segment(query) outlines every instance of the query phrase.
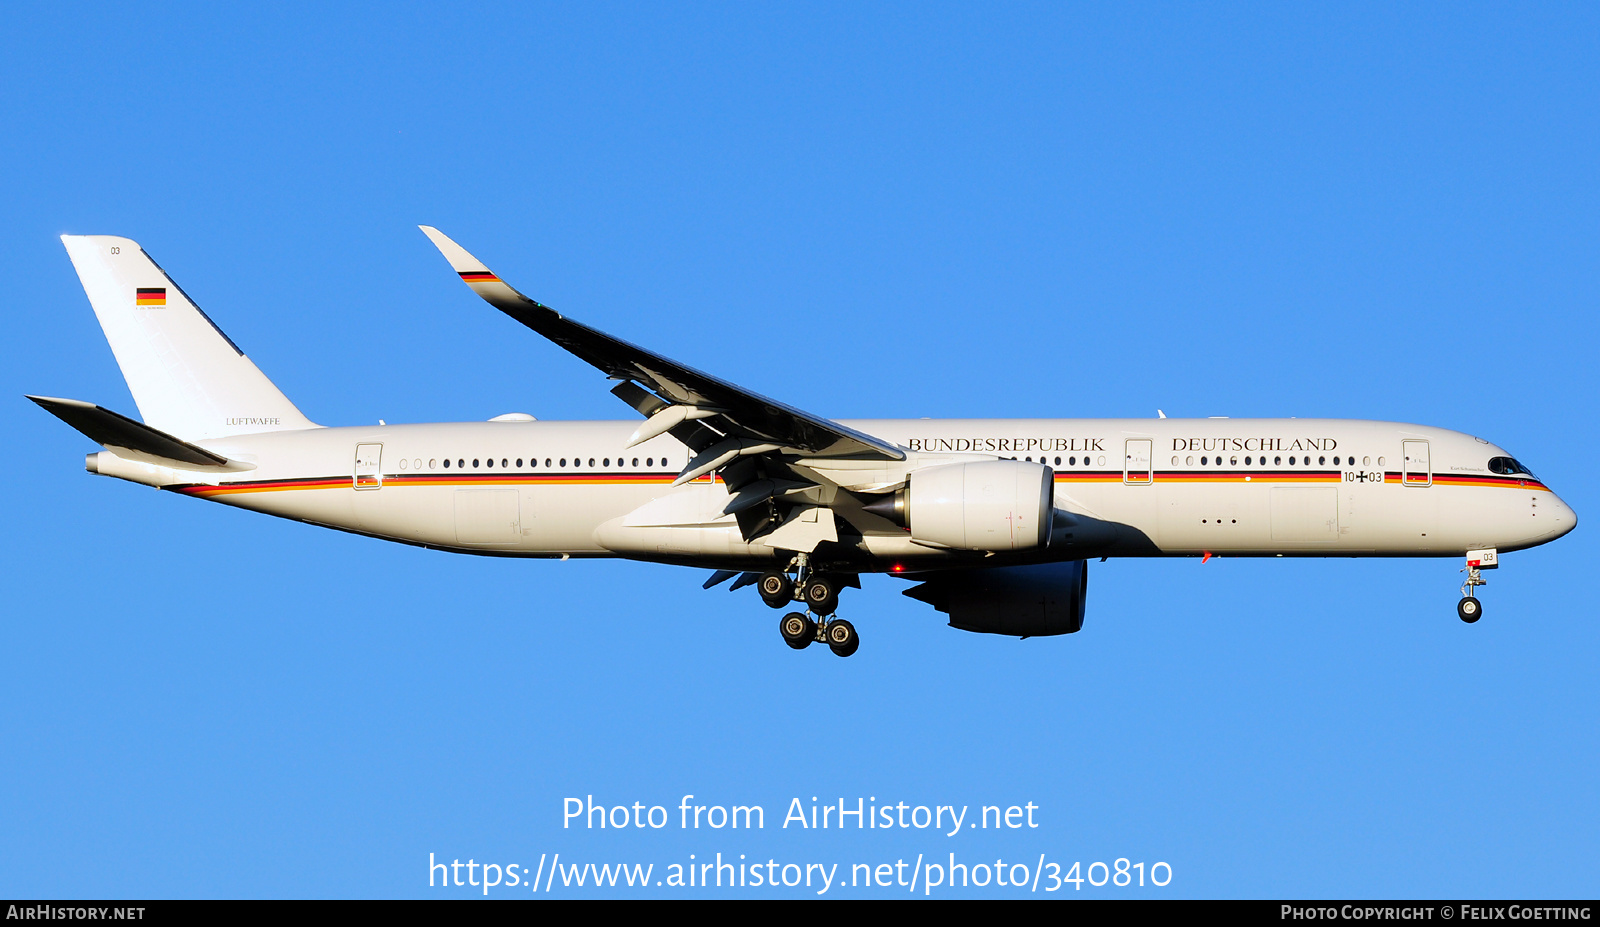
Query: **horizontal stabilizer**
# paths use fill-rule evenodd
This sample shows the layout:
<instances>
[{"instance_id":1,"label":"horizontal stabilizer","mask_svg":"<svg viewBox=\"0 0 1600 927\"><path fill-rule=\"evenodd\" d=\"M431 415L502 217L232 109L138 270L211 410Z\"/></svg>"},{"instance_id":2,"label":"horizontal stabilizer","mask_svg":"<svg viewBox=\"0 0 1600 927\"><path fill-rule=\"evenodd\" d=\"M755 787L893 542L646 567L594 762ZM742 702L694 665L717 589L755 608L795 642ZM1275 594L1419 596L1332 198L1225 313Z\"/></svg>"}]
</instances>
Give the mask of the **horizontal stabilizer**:
<instances>
[{"instance_id":1,"label":"horizontal stabilizer","mask_svg":"<svg viewBox=\"0 0 1600 927\"><path fill-rule=\"evenodd\" d=\"M229 459L120 414L91 403L76 400L29 395L29 399L97 443L109 449L131 452L136 458L178 467L232 470L253 469L254 465Z\"/></svg>"}]
</instances>

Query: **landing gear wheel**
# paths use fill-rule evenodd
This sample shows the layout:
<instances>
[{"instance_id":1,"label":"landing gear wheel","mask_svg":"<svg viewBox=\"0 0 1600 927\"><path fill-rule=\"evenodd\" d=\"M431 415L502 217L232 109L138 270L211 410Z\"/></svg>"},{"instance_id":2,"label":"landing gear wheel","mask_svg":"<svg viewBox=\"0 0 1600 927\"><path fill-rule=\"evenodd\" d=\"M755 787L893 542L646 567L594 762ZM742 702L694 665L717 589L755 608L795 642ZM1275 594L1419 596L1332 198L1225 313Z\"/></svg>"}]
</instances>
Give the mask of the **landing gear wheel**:
<instances>
[{"instance_id":1,"label":"landing gear wheel","mask_svg":"<svg viewBox=\"0 0 1600 927\"><path fill-rule=\"evenodd\" d=\"M788 576L780 572L773 571L762 574L757 583L760 596L767 605L775 609L782 608L793 601L793 585Z\"/></svg>"},{"instance_id":2,"label":"landing gear wheel","mask_svg":"<svg viewBox=\"0 0 1600 927\"><path fill-rule=\"evenodd\" d=\"M842 619L835 619L827 624L824 634L829 645L835 654L841 657L848 657L858 650L859 638L856 631L851 623Z\"/></svg>"},{"instance_id":3,"label":"landing gear wheel","mask_svg":"<svg viewBox=\"0 0 1600 927\"><path fill-rule=\"evenodd\" d=\"M797 650L804 649L816 640L817 627L815 622L805 615L798 612L792 612L784 615L780 622L780 631L786 643L792 648Z\"/></svg>"},{"instance_id":4,"label":"landing gear wheel","mask_svg":"<svg viewBox=\"0 0 1600 927\"><path fill-rule=\"evenodd\" d=\"M1462 598L1458 604L1458 615L1462 621L1470 624L1477 622L1481 618L1483 610L1481 603L1474 597L1468 596Z\"/></svg>"},{"instance_id":5,"label":"landing gear wheel","mask_svg":"<svg viewBox=\"0 0 1600 927\"><path fill-rule=\"evenodd\" d=\"M838 601L838 590L834 580L825 576L817 576L807 580L801 590L801 598L811 611L820 616L832 615L837 609Z\"/></svg>"}]
</instances>

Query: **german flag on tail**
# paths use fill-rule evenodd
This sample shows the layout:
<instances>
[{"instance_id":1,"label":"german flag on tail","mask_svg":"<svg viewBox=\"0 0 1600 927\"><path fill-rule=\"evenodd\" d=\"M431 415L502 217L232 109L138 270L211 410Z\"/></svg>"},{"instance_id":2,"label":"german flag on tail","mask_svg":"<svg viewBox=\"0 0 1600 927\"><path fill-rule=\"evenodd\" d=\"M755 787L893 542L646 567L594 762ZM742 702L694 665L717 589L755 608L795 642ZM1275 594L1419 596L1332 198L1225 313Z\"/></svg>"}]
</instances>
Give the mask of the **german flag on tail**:
<instances>
[{"instance_id":1,"label":"german flag on tail","mask_svg":"<svg viewBox=\"0 0 1600 927\"><path fill-rule=\"evenodd\" d=\"M136 306L166 306L166 287L154 287L150 288L136 288Z\"/></svg>"},{"instance_id":2,"label":"german flag on tail","mask_svg":"<svg viewBox=\"0 0 1600 927\"><path fill-rule=\"evenodd\" d=\"M501 282L499 278L491 272L486 270L482 271L460 271L459 275L463 282L470 284L475 283L496 283Z\"/></svg>"}]
</instances>

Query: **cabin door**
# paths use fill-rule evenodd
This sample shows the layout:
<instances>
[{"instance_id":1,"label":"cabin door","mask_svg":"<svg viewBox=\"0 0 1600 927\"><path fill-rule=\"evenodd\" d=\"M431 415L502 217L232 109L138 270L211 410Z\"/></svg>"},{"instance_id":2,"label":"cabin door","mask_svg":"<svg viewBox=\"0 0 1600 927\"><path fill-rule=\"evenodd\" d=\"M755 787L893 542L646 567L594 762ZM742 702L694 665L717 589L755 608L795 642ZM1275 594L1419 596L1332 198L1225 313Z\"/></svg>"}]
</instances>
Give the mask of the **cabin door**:
<instances>
[{"instance_id":1,"label":"cabin door","mask_svg":"<svg viewBox=\"0 0 1600 927\"><path fill-rule=\"evenodd\" d=\"M353 487L358 490L376 490L382 487L381 455L382 444L361 444L357 446L354 465Z\"/></svg>"},{"instance_id":2,"label":"cabin door","mask_svg":"<svg viewBox=\"0 0 1600 927\"><path fill-rule=\"evenodd\" d=\"M1145 438L1126 439L1125 455L1124 482L1131 485L1149 485L1152 481L1153 439Z\"/></svg>"},{"instance_id":3,"label":"cabin door","mask_svg":"<svg viewBox=\"0 0 1600 927\"><path fill-rule=\"evenodd\" d=\"M1425 440L1404 440L1402 459L1402 485L1424 487L1431 485L1431 472L1429 450L1429 443Z\"/></svg>"}]
</instances>

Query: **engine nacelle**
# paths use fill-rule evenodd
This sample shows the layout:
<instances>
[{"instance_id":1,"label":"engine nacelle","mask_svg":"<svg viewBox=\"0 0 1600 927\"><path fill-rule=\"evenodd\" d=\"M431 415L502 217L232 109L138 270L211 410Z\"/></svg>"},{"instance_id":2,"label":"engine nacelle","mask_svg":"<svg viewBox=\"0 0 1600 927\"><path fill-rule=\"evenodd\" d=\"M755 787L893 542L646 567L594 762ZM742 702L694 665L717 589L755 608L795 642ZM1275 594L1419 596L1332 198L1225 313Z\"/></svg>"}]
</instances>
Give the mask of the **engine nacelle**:
<instances>
[{"instance_id":1,"label":"engine nacelle","mask_svg":"<svg viewBox=\"0 0 1600 927\"><path fill-rule=\"evenodd\" d=\"M1042 463L995 460L946 465L913 471L905 494L904 517L913 541L939 547L962 550L1007 551L1044 547L1049 541L1053 508L1053 470Z\"/></svg>"},{"instance_id":2,"label":"engine nacelle","mask_svg":"<svg viewBox=\"0 0 1600 927\"><path fill-rule=\"evenodd\" d=\"M1080 631L1084 620L1087 580L1087 564L1084 560L1059 563L956 571L935 574L903 594L928 603L949 616L949 625L962 630L1024 637L1058 635Z\"/></svg>"}]
</instances>

